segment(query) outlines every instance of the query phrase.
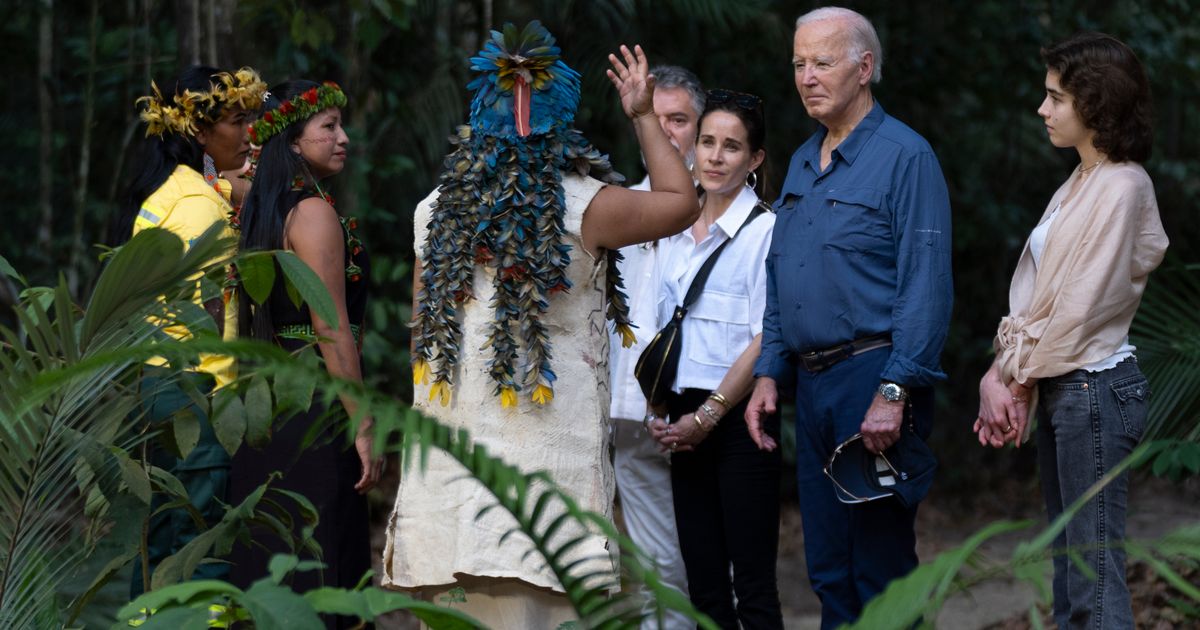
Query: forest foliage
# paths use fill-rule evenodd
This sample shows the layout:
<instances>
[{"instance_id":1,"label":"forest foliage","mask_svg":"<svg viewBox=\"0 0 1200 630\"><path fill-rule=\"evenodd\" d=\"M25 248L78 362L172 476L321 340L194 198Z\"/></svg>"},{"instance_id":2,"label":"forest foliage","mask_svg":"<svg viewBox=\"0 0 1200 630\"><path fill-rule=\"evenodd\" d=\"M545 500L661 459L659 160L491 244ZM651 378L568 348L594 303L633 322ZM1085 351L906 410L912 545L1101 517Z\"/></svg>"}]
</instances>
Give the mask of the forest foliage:
<instances>
[{"instance_id":1,"label":"forest foliage","mask_svg":"<svg viewBox=\"0 0 1200 630\"><path fill-rule=\"evenodd\" d=\"M0 252L35 285L53 284L61 274L76 299L88 294L99 267L97 256L141 134L133 103L153 78L162 81L184 66L199 61L225 68L254 65L271 84L295 77L336 80L347 89L351 160L333 186L339 208L362 222L375 268L365 356L370 383L403 400L411 397L406 323L410 317L413 206L434 186L452 128L464 119L469 55L478 49L489 26L538 18L557 36L567 61L583 74L584 97L577 125L630 178L641 177L636 141L603 74L605 55L622 42L641 42L654 63L676 63L693 69L707 85L756 93L764 97L768 122L769 177L777 186L791 153L814 129L795 93L790 66L792 21L819 3L758 0L453 0L352 0L334 4L305 0L127 0L123 2L18 0L0 7L5 86L0 98L0 134L8 143L0 159L0 189L6 214ZM978 378L989 359L991 334L1006 307L1007 283L1025 237L1077 157L1050 147L1035 111L1043 95L1039 47L1082 29L1104 30L1126 41L1137 51L1149 71L1157 108L1155 156L1147 163L1172 245L1168 267L1191 261L1200 236L1193 218L1200 193L1200 29L1193 0L995 1L931 3L866 0L846 3L874 20L884 44L883 79L874 92L886 110L925 135L940 156L953 204L956 308L943 363L950 380L939 392L941 427L933 439L944 460L939 485L951 489L1034 468L1028 448L1016 456L969 449ZM0 281L0 318L7 318L21 288L6 278ZM1199 370L1194 347L1180 365Z\"/></svg>"}]
</instances>

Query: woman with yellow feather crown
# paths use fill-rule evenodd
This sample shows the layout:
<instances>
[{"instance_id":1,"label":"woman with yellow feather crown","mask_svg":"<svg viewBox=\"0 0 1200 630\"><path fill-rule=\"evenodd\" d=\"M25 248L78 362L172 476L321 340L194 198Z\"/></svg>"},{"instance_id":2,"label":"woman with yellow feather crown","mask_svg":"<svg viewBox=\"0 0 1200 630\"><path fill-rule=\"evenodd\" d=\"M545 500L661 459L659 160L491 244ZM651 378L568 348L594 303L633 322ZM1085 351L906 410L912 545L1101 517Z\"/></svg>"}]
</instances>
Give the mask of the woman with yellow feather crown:
<instances>
[{"instance_id":1,"label":"woman with yellow feather crown","mask_svg":"<svg viewBox=\"0 0 1200 630\"><path fill-rule=\"evenodd\" d=\"M250 149L247 124L261 106L267 87L255 71L247 67L231 73L196 65L183 71L175 81L165 84L165 93L153 82L150 95L138 99L146 136L109 239L117 245L146 228L164 228L179 237L185 248L215 223L227 224L233 213L230 182L217 175L244 167ZM174 457L161 448L151 449L152 462L181 479L196 510L213 526L222 518L231 458L220 445L206 415L178 383L179 379L190 381L191 387L206 394L233 381L237 373L232 356L201 354L199 364L177 377L162 367L162 359L148 361L140 389L147 420L156 426L172 422L178 413L193 413L199 418L200 441L183 460ZM200 532L182 508L158 510L167 500L157 495L149 527L148 558L133 574L132 594L140 594L157 564ZM202 304L227 339L237 336L236 307L219 297ZM195 571L196 578L222 578L228 574L228 563L204 563ZM191 334L187 326L167 326L165 333L181 339ZM232 237L232 227L227 225L227 236ZM203 301L198 290L194 301Z\"/></svg>"},{"instance_id":2,"label":"woman with yellow feather crown","mask_svg":"<svg viewBox=\"0 0 1200 630\"><path fill-rule=\"evenodd\" d=\"M506 24L470 62L479 74L468 87L474 91L469 123L458 128L438 189L421 202L414 217L416 268L413 343L415 406L450 426L466 428L477 443L527 472L543 469L584 508L611 516L614 481L608 454L607 317L625 337L654 331L631 331L614 258L618 247L672 235L694 222L699 209L690 174L660 127L652 108L653 80L641 47L608 56L613 68L607 72L635 129L651 177L652 191L639 192L605 184L621 180L608 163L572 126L580 95L580 76L563 62L551 34L536 21L521 29ZM457 463L441 452L431 452L424 472L414 466L403 477L388 528L382 582L391 588L422 589L426 597L460 586L467 601L455 606L496 627L548 628L575 617L561 584L518 536L500 540L517 522L499 510L480 512L496 500ZM602 535L591 533L566 559L605 557L612 547ZM567 527L557 537L562 542L586 533Z\"/></svg>"}]
</instances>

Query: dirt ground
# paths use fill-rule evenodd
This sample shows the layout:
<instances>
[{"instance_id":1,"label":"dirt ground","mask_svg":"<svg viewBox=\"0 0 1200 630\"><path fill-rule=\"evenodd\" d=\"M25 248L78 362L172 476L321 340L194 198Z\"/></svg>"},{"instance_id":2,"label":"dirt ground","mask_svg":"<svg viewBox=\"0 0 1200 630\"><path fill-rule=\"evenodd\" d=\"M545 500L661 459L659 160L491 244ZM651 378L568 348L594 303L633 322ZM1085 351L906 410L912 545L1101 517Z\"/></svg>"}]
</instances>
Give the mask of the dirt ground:
<instances>
[{"instance_id":1,"label":"dirt ground","mask_svg":"<svg viewBox=\"0 0 1200 630\"><path fill-rule=\"evenodd\" d=\"M1009 558L1019 543L1036 535L1046 524L1037 485L1015 485L999 491L1008 498L1009 511L998 510L996 505L972 511L948 507L952 502L933 493L918 512L918 553L923 562L931 561L941 552L957 546L993 520L1035 519L1037 524L1034 528L995 538L984 545L981 550L991 558ZM1028 583L1008 578L998 578L983 583L948 600L937 619L937 627L955 630L995 629L1020 630L1030 628L1029 611L1038 602L1037 594ZM1127 536L1133 540L1157 538L1183 525L1200 523L1200 479L1181 484L1146 476L1137 476L1130 486ZM800 514L794 505L783 513L781 525L781 546L778 575L786 629L804 630L819 628L820 603L810 589L804 567ZM1172 597L1177 597L1145 564L1130 564L1129 579L1138 627L1166 630L1198 627L1196 619L1187 621L1167 604ZM1193 570L1188 574L1194 583L1200 582L1200 573ZM1046 627L1053 627L1050 618L1042 614Z\"/></svg>"},{"instance_id":2,"label":"dirt ground","mask_svg":"<svg viewBox=\"0 0 1200 630\"><path fill-rule=\"evenodd\" d=\"M985 506L963 507L963 501L932 494L923 504L918 515L918 552L922 561L931 561L938 553L956 546L987 524L996 520L1038 519L1036 528L995 538L984 545L983 552L998 559L1010 556L1017 544L1035 535L1045 525L1036 484L1023 483L999 490L1005 501L994 501ZM1037 595L1027 583L999 577L971 588L970 592L955 595L947 602L937 619L937 627L958 630L1024 630L1031 627L1028 611L1037 603ZM1140 475L1131 482L1127 534L1132 539L1157 538L1185 524L1200 523L1200 479L1180 484ZM819 628L820 607L806 576L800 513L794 502L785 502L781 520L778 577L786 629L805 630ZM1167 603L1178 596L1144 565L1134 564L1128 569L1138 627L1156 630L1197 627L1195 619L1186 620ZM380 629L416 628L412 621L397 617L379 624ZM377 560L383 545L383 517L372 531ZM1200 570L1185 568L1185 579L1200 583ZM1043 609L1042 619L1051 627Z\"/></svg>"}]
</instances>

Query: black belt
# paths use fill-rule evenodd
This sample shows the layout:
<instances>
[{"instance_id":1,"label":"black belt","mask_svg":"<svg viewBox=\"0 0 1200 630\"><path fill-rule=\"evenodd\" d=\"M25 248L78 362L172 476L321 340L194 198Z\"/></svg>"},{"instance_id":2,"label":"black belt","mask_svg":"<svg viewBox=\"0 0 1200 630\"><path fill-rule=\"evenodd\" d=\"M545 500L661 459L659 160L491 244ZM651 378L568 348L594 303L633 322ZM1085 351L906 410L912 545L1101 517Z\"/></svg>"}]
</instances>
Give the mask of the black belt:
<instances>
[{"instance_id":1,"label":"black belt","mask_svg":"<svg viewBox=\"0 0 1200 630\"><path fill-rule=\"evenodd\" d=\"M798 355L802 367L810 372L820 372L844 360L868 351L888 346L892 343L890 333L881 333L834 346L826 349L802 353Z\"/></svg>"}]
</instances>

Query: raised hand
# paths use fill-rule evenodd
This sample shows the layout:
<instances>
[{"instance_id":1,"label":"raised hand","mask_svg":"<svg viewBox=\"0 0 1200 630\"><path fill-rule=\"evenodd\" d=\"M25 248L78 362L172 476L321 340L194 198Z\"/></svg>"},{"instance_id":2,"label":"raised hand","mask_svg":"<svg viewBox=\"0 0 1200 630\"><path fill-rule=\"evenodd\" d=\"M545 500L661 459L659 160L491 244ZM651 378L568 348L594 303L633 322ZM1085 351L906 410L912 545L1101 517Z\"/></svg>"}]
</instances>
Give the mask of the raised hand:
<instances>
[{"instance_id":1,"label":"raised hand","mask_svg":"<svg viewBox=\"0 0 1200 630\"><path fill-rule=\"evenodd\" d=\"M605 73L618 90L623 110L630 119L653 113L653 95L655 78L649 72L649 63L640 45L635 45L632 53L627 46L621 45L620 50L623 60L612 54L608 55L612 68Z\"/></svg>"}]
</instances>

